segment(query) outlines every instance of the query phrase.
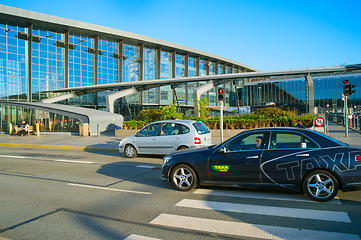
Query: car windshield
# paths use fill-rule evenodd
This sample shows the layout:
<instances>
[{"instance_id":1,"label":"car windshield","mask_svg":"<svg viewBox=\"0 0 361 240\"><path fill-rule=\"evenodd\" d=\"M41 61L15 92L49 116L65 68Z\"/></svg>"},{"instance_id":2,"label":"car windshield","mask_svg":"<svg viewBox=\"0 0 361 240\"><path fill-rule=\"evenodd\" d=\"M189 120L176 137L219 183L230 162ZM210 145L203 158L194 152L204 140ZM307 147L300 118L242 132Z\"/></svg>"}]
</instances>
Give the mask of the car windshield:
<instances>
[{"instance_id":1,"label":"car windshield","mask_svg":"<svg viewBox=\"0 0 361 240\"><path fill-rule=\"evenodd\" d=\"M202 122L197 122L193 123L193 125L195 128L198 134L205 134L210 132L210 131L206 125Z\"/></svg>"}]
</instances>

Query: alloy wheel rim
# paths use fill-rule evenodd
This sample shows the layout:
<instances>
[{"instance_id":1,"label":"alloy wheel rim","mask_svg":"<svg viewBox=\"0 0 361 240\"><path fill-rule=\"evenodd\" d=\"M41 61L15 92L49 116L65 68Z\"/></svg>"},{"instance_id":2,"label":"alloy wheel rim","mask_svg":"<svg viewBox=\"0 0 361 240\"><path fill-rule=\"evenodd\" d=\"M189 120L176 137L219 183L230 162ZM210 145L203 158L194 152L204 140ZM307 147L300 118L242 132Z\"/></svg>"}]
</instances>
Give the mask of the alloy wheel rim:
<instances>
[{"instance_id":1,"label":"alloy wheel rim","mask_svg":"<svg viewBox=\"0 0 361 240\"><path fill-rule=\"evenodd\" d=\"M316 198L323 199L328 197L332 195L334 191L334 184L333 180L327 175L318 173L313 175L308 179L307 186L307 188L310 194Z\"/></svg>"},{"instance_id":2,"label":"alloy wheel rim","mask_svg":"<svg viewBox=\"0 0 361 240\"><path fill-rule=\"evenodd\" d=\"M134 154L134 149L131 147L127 147L127 150L126 151L128 156L133 156Z\"/></svg>"},{"instance_id":3,"label":"alloy wheel rim","mask_svg":"<svg viewBox=\"0 0 361 240\"><path fill-rule=\"evenodd\" d=\"M184 189L189 188L192 184L193 180L193 176L191 172L188 169L184 168L179 168L175 173L173 177L173 179L176 185L180 188Z\"/></svg>"}]
</instances>

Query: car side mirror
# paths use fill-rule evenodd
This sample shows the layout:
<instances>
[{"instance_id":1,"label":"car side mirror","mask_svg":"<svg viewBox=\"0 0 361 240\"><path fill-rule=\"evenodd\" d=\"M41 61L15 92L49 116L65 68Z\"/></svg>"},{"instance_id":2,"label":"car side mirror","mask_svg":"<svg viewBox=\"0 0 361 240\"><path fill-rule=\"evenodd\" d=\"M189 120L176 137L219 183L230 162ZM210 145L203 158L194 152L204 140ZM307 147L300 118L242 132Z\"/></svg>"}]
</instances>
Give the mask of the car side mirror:
<instances>
[{"instance_id":1,"label":"car side mirror","mask_svg":"<svg viewBox=\"0 0 361 240\"><path fill-rule=\"evenodd\" d=\"M225 147L223 146L221 146L218 150L218 152L223 153L227 153L227 151Z\"/></svg>"}]
</instances>

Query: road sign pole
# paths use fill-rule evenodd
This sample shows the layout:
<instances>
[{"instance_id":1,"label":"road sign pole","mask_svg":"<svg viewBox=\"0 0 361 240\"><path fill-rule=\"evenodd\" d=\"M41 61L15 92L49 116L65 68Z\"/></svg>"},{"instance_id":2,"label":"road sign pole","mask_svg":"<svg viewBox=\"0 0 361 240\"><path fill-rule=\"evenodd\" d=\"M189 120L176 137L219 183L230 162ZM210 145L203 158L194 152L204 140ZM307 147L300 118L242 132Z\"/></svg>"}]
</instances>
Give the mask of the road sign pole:
<instances>
[{"instance_id":1,"label":"road sign pole","mask_svg":"<svg viewBox=\"0 0 361 240\"><path fill-rule=\"evenodd\" d=\"M223 101L220 101L220 132L221 142L223 142Z\"/></svg>"},{"instance_id":2,"label":"road sign pole","mask_svg":"<svg viewBox=\"0 0 361 240\"><path fill-rule=\"evenodd\" d=\"M345 137L348 137L348 119L347 114L348 116L347 112L348 96L345 96L344 107L344 116L345 132Z\"/></svg>"}]
</instances>

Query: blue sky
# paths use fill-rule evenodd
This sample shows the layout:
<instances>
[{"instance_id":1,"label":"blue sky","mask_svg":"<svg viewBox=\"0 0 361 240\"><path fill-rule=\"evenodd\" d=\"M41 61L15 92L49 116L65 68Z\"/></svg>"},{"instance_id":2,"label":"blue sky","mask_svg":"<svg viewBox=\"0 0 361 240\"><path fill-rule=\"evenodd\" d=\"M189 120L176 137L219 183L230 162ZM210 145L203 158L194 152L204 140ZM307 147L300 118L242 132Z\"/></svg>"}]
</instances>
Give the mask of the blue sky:
<instances>
[{"instance_id":1,"label":"blue sky","mask_svg":"<svg viewBox=\"0 0 361 240\"><path fill-rule=\"evenodd\" d=\"M361 63L361 0L326 1L322 0L285 1L269 0L251 0L247 1L239 0L177 0L71 0L54 1L34 0L0 0L1 4L75 20L81 21L131 32L179 44L221 56L247 65L263 71L333 66L339 66L345 63L350 64Z\"/></svg>"}]
</instances>

